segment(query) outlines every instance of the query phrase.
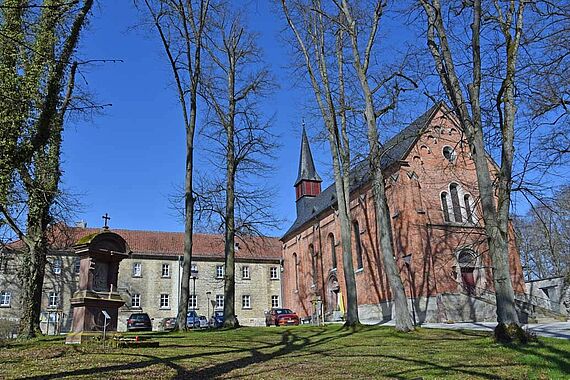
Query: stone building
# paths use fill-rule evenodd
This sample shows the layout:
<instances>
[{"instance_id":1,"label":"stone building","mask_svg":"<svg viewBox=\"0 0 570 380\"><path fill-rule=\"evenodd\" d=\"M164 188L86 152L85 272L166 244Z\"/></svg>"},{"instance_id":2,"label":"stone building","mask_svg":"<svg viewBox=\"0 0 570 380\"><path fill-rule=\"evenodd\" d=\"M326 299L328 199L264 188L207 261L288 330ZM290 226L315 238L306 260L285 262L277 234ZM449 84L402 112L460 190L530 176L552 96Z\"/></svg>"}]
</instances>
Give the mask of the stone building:
<instances>
[{"instance_id":1,"label":"stone building","mask_svg":"<svg viewBox=\"0 0 570 380\"><path fill-rule=\"evenodd\" d=\"M445 321L473 321L496 319L491 268L478 195L475 167L461 129L444 104L437 104L383 145L381 164L385 174L388 200L393 231L395 256L414 317L418 322ZM345 305L345 289L335 189L334 184L321 191L321 179L316 171L307 137L303 130L298 178L295 183L297 211L297 219L281 239L283 246L284 271L283 275L284 303L303 316L311 316L321 299L325 319L333 319L341 315ZM391 293L378 249L374 207L368 162L364 161L354 166L350 174L353 258L357 287L360 319L389 320L392 314ZM514 290L521 298L525 291L520 260L511 229L509 245L509 259ZM489 166L494 174L497 166L489 158Z\"/></svg>"},{"instance_id":2,"label":"stone building","mask_svg":"<svg viewBox=\"0 0 570 380\"><path fill-rule=\"evenodd\" d=\"M126 240L132 252L129 257L120 263L118 289L126 304L119 311L118 331L126 329L126 321L132 312L147 312L153 319L153 328L158 329L163 318L175 317L177 313L182 267L183 233L125 230L112 230ZM236 293L235 310L241 325L264 325L264 311L281 305L281 245L276 238L255 238L236 239ZM56 234L47 262L42 301L42 331L68 332L70 328L72 314L70 300L78 285L79 261L71 247L81 238L99 230L91 228L67 227ZM192 276L190 287L190 307L200 315L210 316L214 310L222 310L224 299L224 244L222 235L194 234ZM18 251L3 249L0 258L0 320L17 322L20 312L17 275Z\"/></svg>"}]
</instances>

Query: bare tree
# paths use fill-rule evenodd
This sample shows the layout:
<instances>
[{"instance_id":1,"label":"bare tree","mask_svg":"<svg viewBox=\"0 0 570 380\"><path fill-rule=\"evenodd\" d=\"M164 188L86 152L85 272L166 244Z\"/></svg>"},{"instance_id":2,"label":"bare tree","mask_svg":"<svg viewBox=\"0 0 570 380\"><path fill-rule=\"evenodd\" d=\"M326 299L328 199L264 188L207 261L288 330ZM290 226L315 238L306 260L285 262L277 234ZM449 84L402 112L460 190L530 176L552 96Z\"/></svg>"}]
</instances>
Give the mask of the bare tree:
<instances>
[{"instance_id":1,"label":"bare tree","mask_svg":"<svg viewBox=\"0 0 570 380\"><path fill-rule=\"evenodd\" d=\"M7 0L0 8L0 83L2 98L0 109L0 139L3 148L0 157L0 206L1 224L9 226L25 247L19 276L22 282L22 315L20 319L19 334L21 338L32 338L38 334L42 292L48 244L48 227L53 221L52 209L60 193L60 151L65 117L72 101L78 63L72 61L81 33L93 4L92 0L62 3L58 1L46 0L39 7L35 2Z\"/></svg>"},{"instance_id":2,"label":"bare tree","mask_svg":"<svg viewBox=\"0 0 570 380\"><path fill-rule=\"evenodd\" d=\"M193 179L194 159L194 141L198 108L198 88L201 75L203 47L207 27L209 20L209 12L211 5L209 0L143 0L145 9L150 17L153 25L160 37L174 80L181 109L186 136L186 149L184 199L185 233L184 240L184 258L177 321L178 329L185 330L188 310L192 254L194 214Z\"/></svg>"},{"instance_id":3,"label":"bare tree","mask_svg":"<svg viewBox=\"0 0 570 380\"><path fill-rule=\"evenodd\" d=\"M351 59L361 90L361 95L364 101L364 119L366 124L369 147L369 161L378 233L378 243L394 301L394 317L396 330L409 331L414 329L410 316L407 299L396 262L394 253L391 220L386 194L385 178L381 164L381 150L378 132L378 125L380 117L396 107L400 92L405 91L407 87L412 87L416 84L401 73L395 73L378 81L370 72L371 59L375 59L374 55L379 23L386 5L384 0L357 3L349 5L348 1L335 2L341 15L338 22L349 37L352 54ZM382 102L378 95L380 90L386 86L394 86L389 96L380 97L389 100ZM391 80L395 78L402 78L409 83L404 88L396 81Z\"/></svg>"},{"instance_id":4,"label":"bare tree","mask_svg":"<svg viewBox=\"0 0 570 380\"><path fill-rule=\"evenodd\" d=\"M347 305L345 326L354 326L359 324L356 283L352 255L350 201L350 142L347 131L347 117L348 107L346 103L344 74L344 31L325 17L320 0L302 1L288 1L282 0L281 5L289 27L294 35L296 43L293 44L298 52L314 94L320 113L325 125L331 154L340 225L343 263L343 271L346 288L346 297ZM337 97L333 91L338 88ZM331 60L330 51L334 52Z\"/></svg>"},{"instance_id":5,"label":"bare tree","mask_svg":"<svg viewBox=\"0 0 570 380\"><path fill-rule=\"evenodd\" d=\"M453 17L448 18L439 0L419 0L427 20L427 44L432 56L442 85L455 113L464 129L476 168L479 191L491 259L493 264L493 278L496 298L498 323L496 334L499 338L504 336L505 326L510 324L519 325L519 320L516 311L508 258L509 232L509 221L515 134L514 130L517 105L515 97L516 74L518 69L517 62L523 30L524 13L527 1L523 0L512 0L505 2L495 1L484 9L480 0L463 3L460 9L453 8L457 16L468 14L464 20L471 18L471 33L468 48L471 58L468 62L462 62L460 58L462 54L452 44L454 40L449 34ZM485 149L481 102L482 74L482 65L490 61L494 62L492 73L501 83L494 91L488 88L488 96L494 99L495 110L498 117L496 134L500 140L501 152L500 168L497 173L491 170L493 166L490 162ZM482 22L485 22L494 39L500 41L499 45L487 51L482 50L482 37L486 41L482 31ZM482 56L482 52L487 52L493 56Z\"/></svg>"},{"instance_id":6,"label":"bare tree","mask_svg":"<svg viewBox=\"0 0 570 380\"><path fill-rule=\"evenodd\" d=\"M219 10L206 47L210 64L205 72L200 91L210 110L209 124L207 135L213 146L219 147L218 167L222 166L225 171L223 182L211 182L214 194L212 205L221 200L220 192L224 194L222 222L224 229L225 250L224 327L238 327L238 322L235 316L235 265L236 235L239 230L251 233L266 212L256 216L252 213L259 209L251 203L260 196L244 186L238 187L239 183L246 186L247 178L265 172L269 169L267 162L275 146L268 121L264 121L259 109L259 100L266 95L273 86L268 70L263 63L260 50L256 43L257 36L247 31L243 23L241 14L227 6ZM236 209L240 212L236 221ZM209 150L215 156L217 151Z\"/></svg>"}]
</instances>

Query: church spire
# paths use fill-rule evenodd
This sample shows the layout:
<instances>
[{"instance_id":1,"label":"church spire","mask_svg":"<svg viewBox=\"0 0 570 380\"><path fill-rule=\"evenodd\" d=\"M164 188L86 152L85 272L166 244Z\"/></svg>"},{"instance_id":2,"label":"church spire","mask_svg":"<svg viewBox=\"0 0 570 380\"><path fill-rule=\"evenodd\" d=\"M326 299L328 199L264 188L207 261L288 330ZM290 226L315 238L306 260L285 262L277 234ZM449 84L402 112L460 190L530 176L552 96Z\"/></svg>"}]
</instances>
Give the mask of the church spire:
<instances>
[{"instance_id":1,"label":"church spire","mask_svg":"<svg viewBox=\"0 0 570 380\"><path fill-rule=\"evenodd\" d=\"M313 197L321 193L321 184L322 180L316 171L309 143L305 128L303 123L302 137L298 175L296 182L295 180L296 196L297 200L305 196L309 196Z\"/></svg>"}]
</instances>

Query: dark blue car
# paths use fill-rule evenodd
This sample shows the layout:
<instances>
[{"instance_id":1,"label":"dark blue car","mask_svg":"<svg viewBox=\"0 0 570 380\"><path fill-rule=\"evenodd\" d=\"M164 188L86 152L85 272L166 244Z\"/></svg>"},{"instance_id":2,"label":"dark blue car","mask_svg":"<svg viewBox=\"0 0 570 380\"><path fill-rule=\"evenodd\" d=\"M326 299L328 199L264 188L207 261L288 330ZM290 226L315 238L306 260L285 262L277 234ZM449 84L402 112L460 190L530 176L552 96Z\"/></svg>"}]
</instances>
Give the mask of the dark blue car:
<instances>
[{"instance_id":1,"label":"dark blue car","mask_svg":"<svg viewBox=\"0 0 570 380\"><path fill-rule=\"evenodd\" d=\"M215 311L211 319L210 320L210 326L216 328L222 327L224 322L224 320L223 311Z\"/></svg>"},{"instance_id":2,"label":"dark blue car","mask_svg":"<svg viewBox=\"0 0 570 380\"><path fill-rule=\"evenodd\" d=\"M187 315L187 327L190 328L200 328L200 318L196 312L197 311L189 311Z\"/></svg>"}]
</instances>

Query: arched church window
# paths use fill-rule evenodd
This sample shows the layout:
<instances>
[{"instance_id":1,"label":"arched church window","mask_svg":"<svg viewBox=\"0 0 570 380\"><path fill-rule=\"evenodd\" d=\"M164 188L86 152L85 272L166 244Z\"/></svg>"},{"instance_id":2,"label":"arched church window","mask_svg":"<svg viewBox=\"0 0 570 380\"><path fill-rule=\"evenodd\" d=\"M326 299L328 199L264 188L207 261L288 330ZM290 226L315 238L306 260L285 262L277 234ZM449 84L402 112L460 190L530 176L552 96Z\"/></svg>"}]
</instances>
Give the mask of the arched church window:
<instances>
[{"instance_id":1,"label":"arched church window","mask_svg":"<svg viewBox=\"0 0 570 380\"><path fill-rule=\"evenodd\" d=\"M461 271L461 278L462 284L465 290L470 294L474 293L476 286L476 281L474 275L477 259L475 252L469 249L464 249L459 252L457 260Z\"/></svg>"},{"instance_id":2,"label":"arched church window","mask_svg":"<svg viewBox=\"0 0 570 380\"><path fill-rule=\"evenodd\" d=\"M474 223L473 216L473 208L471 202L471 198L469 194L465 194L464 197L464 203L465 205L467 222L472 223Z\"/></svg>"},{"instance_id":3,"label":"arched church window","mask_svg":"<svg viewBox=\"0 0 570 380\"><path fill-rule=\"evenodd\" d=\"M458 192L458 185L454 183L453 183L451 184L450 185L450 189L452 205L454 218L455 222L461 223L463 222Z\"/></svg>"},{"instance_id":4,"label":"arched church window","mask_svg":"<svg viewBox=\"0 0 570 380\"><path fill-rule=\"evenodd\" d=\"M353 228L355 239L356 258L357 260L357 269L363 269L362 248L360 236L360 232L359 225L357 221L353 221Z\"/></svg>"},{"instance_id":5,"label":"arched church window","mask_svg":"<svg viewBox=\"0 0 570 380\"><path fill-rule=\"evenodd\" d=\"M298 260L297 253L293 253L294 268L295 276L295 290L297 290L298 292L299 287L299 283L298 264Z\"/></svg>"},{"instance_id":6,"label":"arched church window","mask_svg":"<svg viewBox=\"0 0 570 380\"><path fill-rule=\"evenodd\" d=\"M316 272L317 268L316 257L314 249L314 247L311 243L309 246L309 252L311 260L311 266L312 284L316 286L317 280L316 282L317 276Z\"/></svg>"},{"instance_id":7,"label":"arched church window","mask_svg":"<svg viewBox=\"0 0 570 380\"><path fill-rule=\"evenodd\" d=\"M448 161L453 163L454 162L456 158L456 154L453 148L449 146L445 146L442 151L443 155Z\"/></svg>"},{"instance_id":8,"label":"arched church window","mask_svg":"<svg viewBox=\"0 0 570 380\"><path fill-rule=\"evenodd\" d=\"M332 233L330 234L329 235L329 240L331 256L332 264L332 269L336 269L337 267L337 262L336 251L334 235Z\"/></svg>"},{"instance_id":9,"label":"arched church window","mask_svg":"<svg viewBox=\"0 0 570 380\"><path fill-rule=\"evenodd\" d=\"M446 222L450 222L450 216L448 206L448 193L446 192L442 192L441 195L441 199L443 214L445 223Z\"/></svg>"}]
</instances>

